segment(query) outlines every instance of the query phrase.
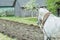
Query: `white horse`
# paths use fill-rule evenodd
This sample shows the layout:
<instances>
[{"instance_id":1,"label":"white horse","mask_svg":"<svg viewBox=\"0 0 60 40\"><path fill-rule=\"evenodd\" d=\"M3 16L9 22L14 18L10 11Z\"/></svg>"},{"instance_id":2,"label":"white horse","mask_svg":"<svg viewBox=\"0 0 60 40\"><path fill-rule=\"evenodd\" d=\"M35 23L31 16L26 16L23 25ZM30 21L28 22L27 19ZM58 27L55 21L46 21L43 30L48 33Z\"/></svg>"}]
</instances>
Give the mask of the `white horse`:
<instances>
[{"instance_id":1,"label":"white horse","mask_svg":"<svg viewBox=\"0 0 60 40\"><path fill-rule=\"evenodd\" d=\"M44 40L51 40L51 36L58 33L60 31L60 18L56 17L56 16L54 16L53 14L51 14L51 12L47 10L46 8L39 8L38 12L39 10L38 23L41 29L42 28L43 29L43 33L44 33ZM44 26L41 26L41 24ZM43 27L43 28L42 27Z\"/></svg>"}]
</instances>

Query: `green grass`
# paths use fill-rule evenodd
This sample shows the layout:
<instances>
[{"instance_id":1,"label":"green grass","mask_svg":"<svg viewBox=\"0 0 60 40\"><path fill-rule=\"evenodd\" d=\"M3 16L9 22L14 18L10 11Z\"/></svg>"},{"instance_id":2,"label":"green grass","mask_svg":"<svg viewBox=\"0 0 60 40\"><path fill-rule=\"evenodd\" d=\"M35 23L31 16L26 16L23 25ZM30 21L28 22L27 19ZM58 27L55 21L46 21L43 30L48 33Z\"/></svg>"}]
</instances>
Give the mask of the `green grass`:
<instances>
[{"instance_id":1,"label":"green grass","mask_svg":"<svg viewBox=\"0 0 60 40\"><path fill-rule=\"evenodd\" d=\"M0 40L18 40L16 39L11 38L6 35L3 35L1 32L0 35Z\"/></svg>"},{"instance_id":2,"label":"green grass","mask_svg":"<svg viewBox=\"0 0 60 40\"><path fill-rule=\"evenodd\" d=\"M30 18L32 17L24 17L26 18L18 17L0 17L0 19L5 19L18 22L29 24L35 24L35 26L37 21L36 17Z\"/></svg>"}]
</instances>

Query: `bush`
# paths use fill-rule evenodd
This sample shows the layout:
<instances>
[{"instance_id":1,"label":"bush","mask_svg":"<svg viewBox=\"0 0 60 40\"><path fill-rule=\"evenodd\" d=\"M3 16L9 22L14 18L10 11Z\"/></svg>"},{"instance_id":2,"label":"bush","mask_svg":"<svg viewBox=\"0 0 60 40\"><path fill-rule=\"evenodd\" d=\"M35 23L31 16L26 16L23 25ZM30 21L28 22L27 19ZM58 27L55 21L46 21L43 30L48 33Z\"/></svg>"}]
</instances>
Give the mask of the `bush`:
<instances>
[{"instance_id":1,"label":"bush","mask_svg":"<svg viewBox=\"0 0 60 40\"><path fill-rule=\"evenodd\" d=\"M1 18L3 16L10 16L14 15L14 8L0 8L0 14Z\"/></svg>"},{"instance_id":2,"label":"bush","mask_svg":"<svg viewBox=\"0 0 60 40\"><path fill-rule=\"evenodd\" d=\"M0 15L0 17L6 16L6 13L5 12L1 12Z\"/></svg>"},{"instance_id":3,"label":"bush","mask_svg":"<svg viewBox=\"0 0 60 40\"><path fill-rule=\"evenodd\" d=\"M47 0L47 2L46 2L48 10L49 10L53 13L56 14L57 10L58 6L59 8L60 6L56 4L56 2L60 2L60 0Z\"/></svg>"}]
</instances>

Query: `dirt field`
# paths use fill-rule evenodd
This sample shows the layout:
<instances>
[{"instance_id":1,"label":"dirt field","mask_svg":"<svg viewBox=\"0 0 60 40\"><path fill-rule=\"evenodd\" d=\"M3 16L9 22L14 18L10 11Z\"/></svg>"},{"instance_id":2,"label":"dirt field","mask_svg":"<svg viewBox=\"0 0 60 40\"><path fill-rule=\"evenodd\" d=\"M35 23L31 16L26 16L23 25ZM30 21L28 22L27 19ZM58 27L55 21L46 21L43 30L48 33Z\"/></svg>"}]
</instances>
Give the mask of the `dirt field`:
<instances>
[{"instance_id":1,"label":"dirt field","mask_svg":"<svg viewBox=\"0 0 60 40\"><path fill-rule=\"evenodd\" d=\"M43 34L39 27L31 24L31 25L26 24L22 23L20 23L12 21L0 19L0 32L1 32L13 38L16 37L17 39L18 40L43 40Z\"/></svg>"}]
</instances>

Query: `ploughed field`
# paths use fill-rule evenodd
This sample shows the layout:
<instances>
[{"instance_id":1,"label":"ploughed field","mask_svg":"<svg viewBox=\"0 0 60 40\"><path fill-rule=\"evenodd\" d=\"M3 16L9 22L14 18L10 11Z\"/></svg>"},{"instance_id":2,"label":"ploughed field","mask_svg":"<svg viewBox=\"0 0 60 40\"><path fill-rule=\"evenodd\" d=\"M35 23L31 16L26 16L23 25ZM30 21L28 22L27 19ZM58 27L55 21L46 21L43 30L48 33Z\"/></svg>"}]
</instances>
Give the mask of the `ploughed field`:
<instances>
[{"instance_id":1,"label":"ploughed field","mask_svg":"<svg viewBox=\"0 0 60 40\"><path fill-rule=\"evenodd\" d=\"M30 25L23 23L16 22L3 19L0 19L0 32L9 36L9 37L16 38L18 39L16 40L43 40L43 34L39 27L35 25L31 24Z\"/></svg>"}]
</instances>

